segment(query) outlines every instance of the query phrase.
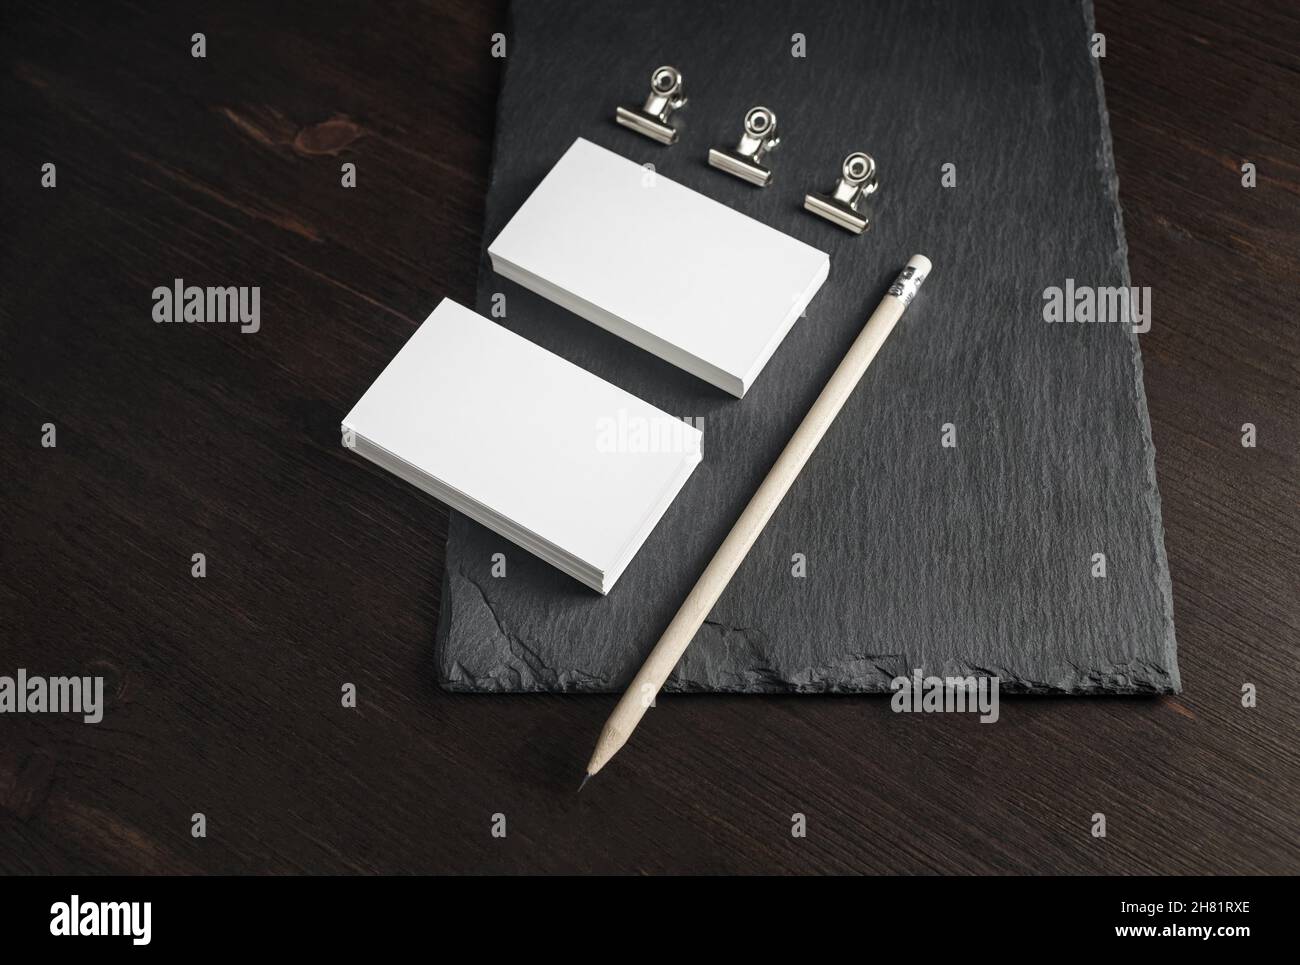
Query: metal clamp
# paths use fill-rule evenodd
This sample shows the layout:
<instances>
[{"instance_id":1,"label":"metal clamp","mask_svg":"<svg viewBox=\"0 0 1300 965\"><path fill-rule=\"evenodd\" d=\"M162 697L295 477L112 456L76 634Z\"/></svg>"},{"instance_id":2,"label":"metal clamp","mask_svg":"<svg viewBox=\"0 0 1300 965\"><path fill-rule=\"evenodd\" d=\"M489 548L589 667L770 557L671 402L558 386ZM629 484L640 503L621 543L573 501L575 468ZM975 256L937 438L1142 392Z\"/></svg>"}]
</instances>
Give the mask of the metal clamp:
<instances>
[{"instance_id":1,"label":"metal clamp","mask_svg":"<svg viewBox=\"0 0 1300 965\"><path fill-rule=\"evenodd\" d=\"M875 161L871 156L863 152L857 152L847 156L842 163L841 174L831 194L809 194L805 196L804 209L856 234L861 234L871 225L865 213L859 211L859 206L865 198L875 193L879 186Z\"/></svg>"},{"instance_id":2,"label":"metal clamp","mask_svg":"<svg viewBox=\"0 0 1300 965\"><path fill-rule=\"evenodd\" d=\"M777 147L780 142L777 132L776 114L766 107L759 106L751 109L746 115L744 122L744 131L735 149L710 148L708 157L710 165L760 187L765 187L772 182L772 171L763 164L766 154Z\"/></svg>"},{"instance_id":3,"label":"metal clamp","mask_svg":"<svg viewBox=\"0 0 1300 965\"><path fill-rule=\"evenodd\" d=\"M638 109L619 106L616 111L617 123L663 144L674 144L678 136L678 130L669 124L673 111L686 107L687 99L683 92L683 81L681 73L672 66L661 66L654 71L651 77L651 91L642 108Z\"/></svg>"}]
</instances>

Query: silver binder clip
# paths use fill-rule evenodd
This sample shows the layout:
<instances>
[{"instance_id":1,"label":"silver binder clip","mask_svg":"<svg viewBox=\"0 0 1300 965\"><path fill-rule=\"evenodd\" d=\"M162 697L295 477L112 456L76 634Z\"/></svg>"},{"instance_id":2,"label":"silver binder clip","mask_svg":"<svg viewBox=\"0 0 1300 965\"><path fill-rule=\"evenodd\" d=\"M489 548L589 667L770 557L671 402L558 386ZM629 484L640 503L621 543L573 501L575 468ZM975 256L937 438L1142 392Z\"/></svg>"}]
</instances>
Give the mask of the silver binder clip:
<instances>
[{"instance_id":1,"label":"silver binder clip","mask_svg":"<svg viewBox=\"0 0 1300 965\"><path fill-rule=\"evenodd\" d=\"M670 66L661 66L654 71L651 78L651 91L641 109L634 109L618 106L616 113L616 122L663 144L673 144L677 141L678 131L668 123L673 111L686 107L687 99L683 92L683 82L681 72Z\"/></svg>"},{"instance_id":2,"label":"silver binder clip","mask_svg":"<svg viewBox=\"0 0 1300 965\"><path fill-rule=\"evenodd\" d=\"M804 205L805 209L855 234L861 234L871 225L868 216L858 210L862 200L875 192L878 187L876 164L871 156L861 151L847 156L842 163L841 174L831 195L806 194Z\"/></svg>"},{"instance_id":3,"label":"silver binder clip","mask_svg":"<svg viewBox=\"0 0 1300 965\"><path fill-rule=\"evenodd\" d=\"M781 142L776 133L777 123L775 114L767 108L759 106L751 109L746 115L744 123L744 133L735 149L711 148L709 152L709 164L757 186L764 187L771 183L772 171L763 164L766 154L775 148Z\"/></svg>"}]
</instances>

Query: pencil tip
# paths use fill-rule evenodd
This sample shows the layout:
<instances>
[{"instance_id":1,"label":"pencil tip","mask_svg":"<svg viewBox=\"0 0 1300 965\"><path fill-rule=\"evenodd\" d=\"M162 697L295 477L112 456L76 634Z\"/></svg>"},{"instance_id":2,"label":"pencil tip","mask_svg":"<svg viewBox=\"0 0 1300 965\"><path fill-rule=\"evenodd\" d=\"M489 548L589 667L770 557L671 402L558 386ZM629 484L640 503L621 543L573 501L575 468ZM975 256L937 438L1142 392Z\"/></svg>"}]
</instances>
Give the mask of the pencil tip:
<instances>
[{"instance_id":1,"label":"pencil tip","mask_svg":"<svg viewBox=\"0 0 1300 965\"><path fill-rule=\"evenodd\" d=\"M579 794L593 775L589 772L587 772L584 776L578 790Z\"/></svg>"}]
</instances>

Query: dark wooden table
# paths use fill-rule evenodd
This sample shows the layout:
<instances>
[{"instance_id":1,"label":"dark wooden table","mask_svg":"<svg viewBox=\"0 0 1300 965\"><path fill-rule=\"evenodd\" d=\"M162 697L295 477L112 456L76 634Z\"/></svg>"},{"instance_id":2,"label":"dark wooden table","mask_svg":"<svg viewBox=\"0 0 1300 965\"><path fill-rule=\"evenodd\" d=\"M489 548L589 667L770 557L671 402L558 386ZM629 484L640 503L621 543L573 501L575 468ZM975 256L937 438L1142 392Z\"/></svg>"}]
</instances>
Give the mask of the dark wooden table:
<instances>
[{"instance_id":1,"label":"dark wooden table","mask_svg":"<svg viewBox=\"0 0 1300 965\"><path fill-rule=\"evenodd\" d=\"M1300 20L1295 2L1101 2L1097 12L1133 278L1154 290L1154 328L1142 338L1185 692L1175 699L1008 700L997 727L964 716L895 716L883 698L668 697L628 753L578 797L582 765L612 698L448 696L434 685L432 656L446 533L446 509L340 447L338 420L440 296L472 304L500 62L490 57L491 34L507 25L497 4L364 4L7 4L0 18L3 77L0 338L0 673L104 674L110 696L101 724L53 715L0 716L0 870L11 872L511 871L1300 872L1297 486L1300 269ZM192 284L261 286L261 328L154 324L152 290L179 277ZM357 187L341 187L342 163L356 163ZM343 684L356 684L358 708L340 706ZM791 837L793 813L807 815L807 838ZM206 58L190 56L194 32L206 33ZM1242 707L1242 684L1258 687L1258 707ZM43 163L56 164L56 188L41 188ZM1107 838L1090 835L1095 812L1106 814ZM1242 163L1256 165L1257 187L1242 187ZM1258 445L1242 447L1242 423L1256 425ZM192 577L192 554L205 553L206 577ZM506 815L506 838L489 833L495 813ZM206 816L206 838L191 835L193 814ZM42 447L44 424L56 426L56 447Z\"/></svg>"}]
</instances>

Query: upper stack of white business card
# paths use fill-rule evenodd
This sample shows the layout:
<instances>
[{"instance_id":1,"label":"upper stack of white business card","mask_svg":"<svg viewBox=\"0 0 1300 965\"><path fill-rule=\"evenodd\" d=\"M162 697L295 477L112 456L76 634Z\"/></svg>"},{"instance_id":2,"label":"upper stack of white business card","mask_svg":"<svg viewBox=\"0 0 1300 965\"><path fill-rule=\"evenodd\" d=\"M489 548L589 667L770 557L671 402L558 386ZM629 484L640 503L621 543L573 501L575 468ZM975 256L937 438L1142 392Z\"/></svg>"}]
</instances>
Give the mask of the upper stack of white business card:
<instances>
[{"instance_id":1,"label":"upper stack of white business card","mask_svg":"<svg viewBox=\"0 0 1300 965\"><path fill-rule=\"evenodd\" d=\"M495 271L739 398L743 396L827 277L829 255L582 138L576 140L488 248Z\"/></svg>"},{"instance_id":2,"label":"upper stack of white business card","mask_svg":"<svg viewBox=\"0 0 1300 965\"><path fill-rule=\"evenodd\" d=\"M342 421L346 437L360 454L604 594L610 590L702 458L700 431L466 308L444 298Z\"/></svg>"}]
</instances>

